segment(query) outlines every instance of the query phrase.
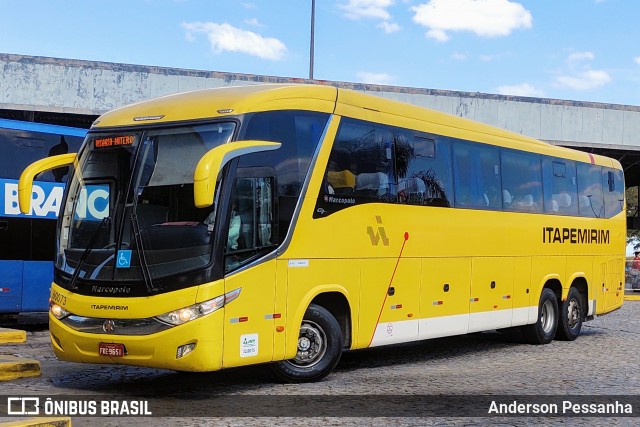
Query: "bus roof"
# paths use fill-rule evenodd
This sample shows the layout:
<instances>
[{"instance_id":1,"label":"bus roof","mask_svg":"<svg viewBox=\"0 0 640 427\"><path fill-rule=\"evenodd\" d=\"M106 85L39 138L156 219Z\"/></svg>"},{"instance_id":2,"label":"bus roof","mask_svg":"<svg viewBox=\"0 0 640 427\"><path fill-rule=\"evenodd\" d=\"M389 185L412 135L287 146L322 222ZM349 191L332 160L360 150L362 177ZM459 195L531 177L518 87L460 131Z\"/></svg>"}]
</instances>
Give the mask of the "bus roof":
<instances>
[{"instance_id":1,"label":"bus roof","mask_svg":"<svg viewBox=\"0 0 640 427\"><path fill-rule=\"evenodd\" d=\"M92 130L125 126L134 126L233 116L251 112L291 109L316 111L348 116L362 117L364 109L376 120L385 116L409 122L420 128L419 123L428 124L431 132L449 136L455 136L512 148L518 148L555 156L622 169L618 161L606 157L557 146L496 127L456 116L417 106L345 89L325 85L293 84L259 84L253 85L207 89L169 95L133 104L105 113L94 122Z\"/></svg>"},{"instance_id":2,"label":"bus roof","mask_svg":"<svg viewBox=\"0 0 640 427\"><path fill-rule=\"evenodd\" d=\"M130 105L105 113L95 121L92 129L107 127L139 125L223 117L251 112L287 109L304 109L329 113L333 112L337 96L337 89L329 86L311 85L288 85L266 84L207 89L164 96Z\"/></svg>"},{"instance_id":3,"label":"bus roof","mask_svg":"<svg viewBox=\"0 0 640 427\"><path fill-rule=\"evenodd\" d=\"M40 123L20 121L7 119L0 119L0 128L44 133L71 136L83 137L87 134L87 129Z\"/></svg>"}]
</instances>

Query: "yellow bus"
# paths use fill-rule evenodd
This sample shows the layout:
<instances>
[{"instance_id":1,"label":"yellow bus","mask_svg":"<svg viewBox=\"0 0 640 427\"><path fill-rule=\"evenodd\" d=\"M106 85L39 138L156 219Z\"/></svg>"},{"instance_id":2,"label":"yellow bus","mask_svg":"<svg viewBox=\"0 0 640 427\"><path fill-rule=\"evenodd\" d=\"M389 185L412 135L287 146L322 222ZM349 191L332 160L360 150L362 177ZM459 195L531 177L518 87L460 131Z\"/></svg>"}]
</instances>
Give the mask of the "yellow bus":
<instances>
[{"instance_id":1,"label":"yellow bus","mask_svg":"<svg viewBox=\"0 0 640 427\"><path fill-rule=\"evenodd\" d=\"M19 182L20 207L28 212L33 178L45 169L73 165L59 217L50 311L51 342L58 359L77 362L122 364L187 371L206 371L267 362L284 381L315 381L332 372L343 351L496 329L519 328L529 343L546 344L554 339L575 340L584 321L622 306L626 232L623 170L616 160L559 147L473 121L348 90L318 85L253 85L182 93L146 101L106 113L93 124L79 153L54 156L35 163L25 170Z\"/></svg>"}]
</instances>

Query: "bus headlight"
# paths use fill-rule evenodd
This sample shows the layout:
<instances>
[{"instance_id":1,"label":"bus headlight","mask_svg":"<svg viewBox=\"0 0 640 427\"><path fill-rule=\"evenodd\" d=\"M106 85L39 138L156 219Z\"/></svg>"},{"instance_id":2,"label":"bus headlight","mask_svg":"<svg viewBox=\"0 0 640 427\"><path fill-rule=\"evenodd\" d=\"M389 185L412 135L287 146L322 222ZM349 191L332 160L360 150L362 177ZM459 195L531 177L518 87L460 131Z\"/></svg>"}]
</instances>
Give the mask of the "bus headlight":
<instances>
[{"instance_id":1,"label":"bus headlight","mask_svg":"<svg viewBox=\"0 0 640 427\"><path fill-rule=\"evenodd\" d=\"M209 300L156 316L156 318L166 323L176 326L183 324L212 313L223 307L226 304L237 298L242 288L238 288L225 294Z\"/></svg>"},{"instance_id":2,"label":"bus headlight","mask_svg":"<svg viewBox=\"0 0 640 427\"><path fill-rule=\"evenodd\" d=\"M64 318L70 315L70 312L69 312L57 304L55 303L51 303L50 306L50 312L55 318L59 320Z\"/></svg>"}]
</instances>

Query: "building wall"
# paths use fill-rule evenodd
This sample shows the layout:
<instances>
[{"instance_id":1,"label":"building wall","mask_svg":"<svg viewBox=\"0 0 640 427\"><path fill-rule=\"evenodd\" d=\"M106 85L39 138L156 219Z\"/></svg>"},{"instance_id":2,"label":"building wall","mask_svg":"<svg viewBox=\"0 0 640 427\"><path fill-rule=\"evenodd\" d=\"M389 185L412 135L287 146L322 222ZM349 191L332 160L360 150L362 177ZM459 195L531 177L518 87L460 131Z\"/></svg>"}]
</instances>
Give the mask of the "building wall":
<instances>
[{"instance_id":1,"label":"building wall","mask_svg":"<svg viewBox=\"0 0 640 427\"><path fill-rule=\"evenodd\" d=\"M306 83L310 80L301 79L111 63L4 54L0 54L0 108L22 110L85 114L100 114L111 109L146 99L183 91L238 85L262 83ZM640 150L640 107L636 106L508 96L426 89L320 81L314 82L332 85L410 103L483 122L550 142L569 146Z\"/></svg>"}]
</instances>

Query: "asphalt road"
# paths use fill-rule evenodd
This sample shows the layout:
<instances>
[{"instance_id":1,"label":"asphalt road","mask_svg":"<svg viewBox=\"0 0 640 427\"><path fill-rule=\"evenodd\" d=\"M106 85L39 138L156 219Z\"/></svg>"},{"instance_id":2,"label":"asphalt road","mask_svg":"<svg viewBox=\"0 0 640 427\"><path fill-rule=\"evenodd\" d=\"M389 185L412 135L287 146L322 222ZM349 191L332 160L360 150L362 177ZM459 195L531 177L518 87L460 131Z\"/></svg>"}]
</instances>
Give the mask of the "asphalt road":
<instances>
[{"instance_id":1,"label":"asphalt road","mask_svg":"<svg viewBox=\"0 0 640 427\"><path fill-rule=\"evenodd\" d=\"M321 382L309 384L279 384L265 366L231 369L212 373L196 374L118 366L74 364L58 361L50 350L47 331L40 315L20 318L20 327L28 330L27 344L0 346L0 354L9 354L38 359L42 367L42 377L22 379L0 384L1 395L34 395L43 397L150 399L152 411L164 417L144 418L107 418L73 417L74 426L223 425L473 425L602 425L614 423L618 425L637 425L637 418L592 418L542 417L488 418L478 416L478 405L489 409L483 396L494 396L498 402L508 403L526 394L535 401L561 403L564 399L582 399L587 402L605 396L617 396L635 401L633 412L640 413L640 365L640 302L627 302L620 310L586 323L581 336L574 342L555 341L545 346L534 346L523 343L515 336L493 332L419 342L344 353L341 362L334 373ZM441 412L430 413L424 409L429 405L440 408ZM415 415L446 415L439 417L419 417ZM265 415L284 415L275 419Z\"/></svg>"}]
</instances>

